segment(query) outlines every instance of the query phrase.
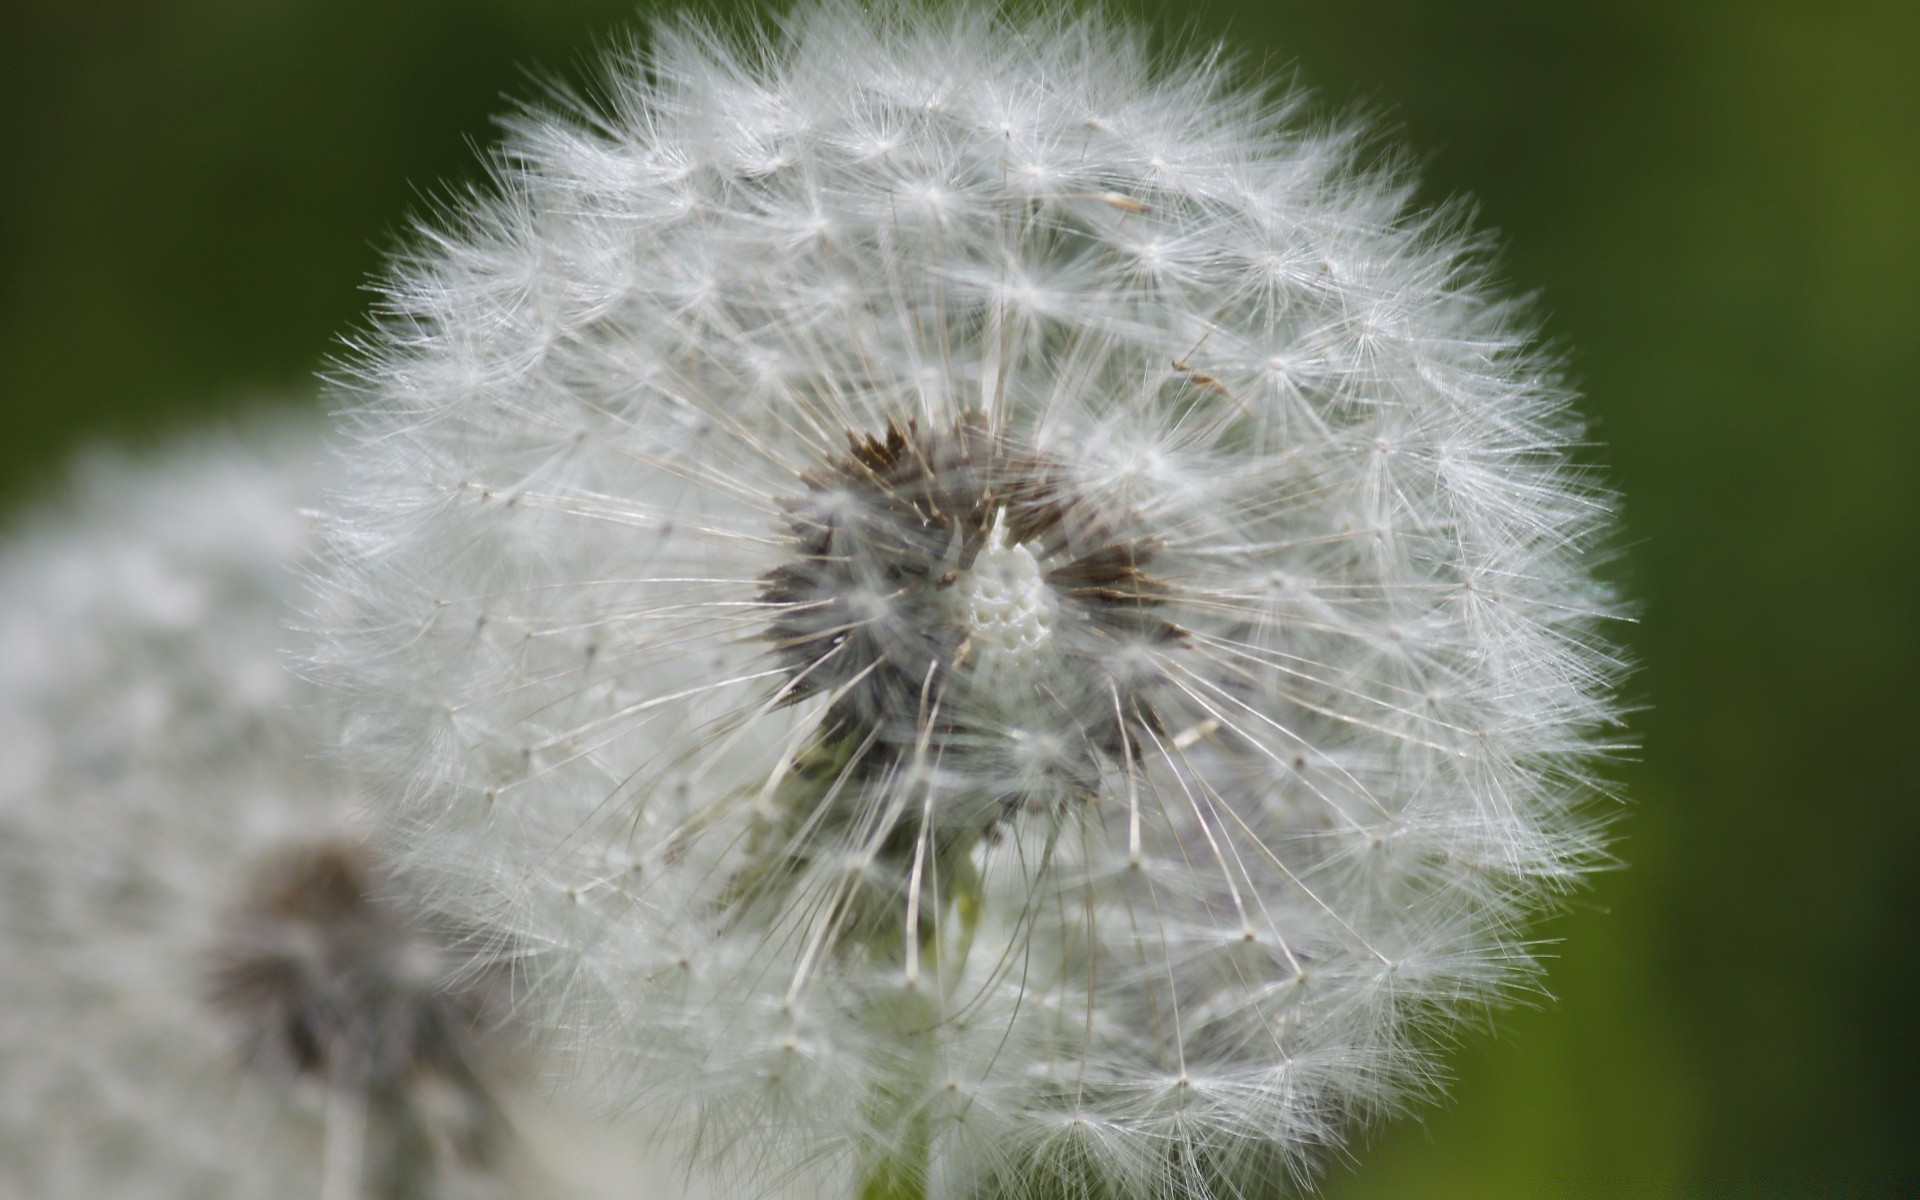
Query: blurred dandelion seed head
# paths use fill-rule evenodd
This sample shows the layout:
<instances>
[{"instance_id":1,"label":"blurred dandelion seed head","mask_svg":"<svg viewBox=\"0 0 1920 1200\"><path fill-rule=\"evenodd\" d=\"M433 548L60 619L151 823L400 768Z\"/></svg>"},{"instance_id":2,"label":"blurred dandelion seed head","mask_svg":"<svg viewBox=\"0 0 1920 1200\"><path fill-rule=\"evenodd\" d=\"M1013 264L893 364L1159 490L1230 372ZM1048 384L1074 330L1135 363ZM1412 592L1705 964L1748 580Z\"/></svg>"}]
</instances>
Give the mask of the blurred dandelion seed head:
<instances>
[{"instance_id":1,"label":"blurred dandelion seed head","mask_svg":"<svg viewBox=\"0 0 1920 1200\"><path fill-rule=\"evenodd\" d=\"M318 497L324 448L316 428L288 423L139 459L103 456L89 463L60 504L11 533L0 559L0 1086L0 1193L41 1197L169 1199L320 1194L497 1197L523 1180L504 1170L506 1131L493 1089L501 1049L481 1032L479 992L448 987L456 963L378 867L353 788L329 757L339 713L282 660L303 561L317 541L303 509Z\"/></svg>"}]
</instances>

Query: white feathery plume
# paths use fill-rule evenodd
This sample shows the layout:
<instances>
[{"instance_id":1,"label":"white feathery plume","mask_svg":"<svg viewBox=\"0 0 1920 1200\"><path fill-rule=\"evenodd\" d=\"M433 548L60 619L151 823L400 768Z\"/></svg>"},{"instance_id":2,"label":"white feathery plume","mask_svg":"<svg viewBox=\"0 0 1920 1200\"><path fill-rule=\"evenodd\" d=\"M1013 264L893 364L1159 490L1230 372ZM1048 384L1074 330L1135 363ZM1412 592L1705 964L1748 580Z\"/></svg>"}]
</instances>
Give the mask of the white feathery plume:
<instances>
[{"instance_id":1,"label":"white feathery plume","mask_svg":"<svg viewBox=\"0 0 1920 1200\"><path fill-rule=\"evenodd\" d=\"M339 714L282 660L304 562L318 542L306 515L320 491L325 444L316 426L287 423L245 440L196 442L146 461L102 456L82 471L69 495L8 533L0 559L0 1195L65 1200L477 1200L634 1195L647 1178L630 1171L615 1192L604 1176L612 1142L535 1094L492 998L502 980L464 976L443 930L416 918L366 838L357 797L332 759Z\"/></svg>"},{"instance_id":2,"label":"white feathery plume","mask_svg":"<svg viewBox=\"0 0 1920 1200\"><path fill-rule=\"evenodd\" d=\"M1303 122L1296 97L1242 88L1219 57L1163 63L1106 18L864 9L824 0L746 46L691 22L656 27L648 53L615 63L604 102L515 119L490 192L425 233L387 285L383 321L348 365L350 482L333 505L332 617L322 663L361 703L355 741L387 781L412 867L446 913L495 928L541 1019L572 1039L619 1101L690 1107L716 1153L841 1163L865 1196L1227 1197L1307 1172L1353 1125L1428 1092L1448 1023L1533 977L1522 921L1598 858L1589 763L1615 719L1616 658L1594 627L1613 605L1589 573L1609 502L1566 455L1580 435L1566 392L1454 215L1412 212L1401 176L1368 166L1353 132Z\"/></svg>"}]
</instances>

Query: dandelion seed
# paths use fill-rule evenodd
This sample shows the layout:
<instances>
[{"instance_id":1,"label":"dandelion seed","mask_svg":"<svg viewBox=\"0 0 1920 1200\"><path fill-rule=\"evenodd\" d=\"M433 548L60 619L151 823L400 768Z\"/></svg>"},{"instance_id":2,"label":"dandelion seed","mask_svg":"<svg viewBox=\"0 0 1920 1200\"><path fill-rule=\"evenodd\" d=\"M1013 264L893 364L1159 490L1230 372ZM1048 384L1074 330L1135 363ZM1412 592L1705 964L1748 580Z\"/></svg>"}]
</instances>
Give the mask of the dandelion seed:
<instances>
[{"instance_id":1,"label":"dandelion seed","mask_svg":"<svg viewBox=\"0 0 1920 1200\"><path fill-rule=\"evenodd\" d=\"M1612 604L1588 573L1608 504L1565 456L1578 433L1566 396L1451 218L1410 212L1402 179L1360 166L1354 136L1301 123L1296 100L1239 89L1218 59L1158 65L1135 32L1093 19L869 13L827 0L747 48L688 24L657 28L650 56L615 65L606 110L523 114L500 159L498 196L473 201L392 277L383 328L349 366L352 481L333 508L333 633L322 659L361 705L354 741L390 783L408 861L442 906L535 948L533 999L625 1102L694 1107L707 1145L840 1163L866 1197L1022 1195L1231 1196L1311 1165L1355 1124L1426 1093L1438 1073L1429 1032L1531 975L1521 920L1595 860L1588 763L1614 717L1615 659L1594 628Z\"/></svg>"}]
</instances>

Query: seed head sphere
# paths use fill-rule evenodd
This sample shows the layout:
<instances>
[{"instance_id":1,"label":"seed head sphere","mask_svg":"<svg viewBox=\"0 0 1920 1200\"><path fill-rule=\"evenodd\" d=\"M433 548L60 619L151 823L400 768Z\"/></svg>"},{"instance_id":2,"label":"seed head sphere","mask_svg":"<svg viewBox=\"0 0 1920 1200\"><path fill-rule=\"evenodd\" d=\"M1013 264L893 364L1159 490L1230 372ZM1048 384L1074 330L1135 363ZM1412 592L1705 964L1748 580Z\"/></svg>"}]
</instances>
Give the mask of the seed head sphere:
<instances>
[{"instance_id":1,"label":"seed head sphere","mask_svg":"<svg viewBox=\"0 0 1920 1200\"><path fill-rule=\"evenodd\" d=\"M346 364L349 485L334 501L327 671L357 696L356 745L384 781L415 877L458 918L500 930L537 1010L623 1101L685 1107L715 1149L843 1163L866 1195L1228 1197L1304 1174L1357 1123L1428 1091L1447 1022L1532 976L1522 920L1597 860L1590 763L1615 718L1616 657L1596 630L1614 604L1589 574L1609 502L1566 453L1581 435L1566 392L1455 214L1422 214L1352 131L1302 120L1297 97L1244 88L1219 56L1165 62L1108 18L864 8L825 0L749 40L668 22L610 70L602 100L520 115L496 161L496 185L421 233L386 285L383 317Z\"/></svg>"},{"instance_id":2,"label":"seed head sphere","mask_svg":"<svg viewBox=\"0 0 1920 1200\"><path fill-rule=\"evenodd\" d=\"M98 456L62 495L0 539L0 1195L48 1200L256 1200L267 1197L475 1200L522 1196L531 1177L501 1105L518 1077L507 1068L514 1040L483 1018L487 991L452 978L461 962L394 889L360 818L357 792L331 756L337 713L282 657L303 563L316 547L312 522L300 514L321 492L323 439L313 425L274 422L237 437L197 439L141 459Z\"/></svg>"}]
</instances>

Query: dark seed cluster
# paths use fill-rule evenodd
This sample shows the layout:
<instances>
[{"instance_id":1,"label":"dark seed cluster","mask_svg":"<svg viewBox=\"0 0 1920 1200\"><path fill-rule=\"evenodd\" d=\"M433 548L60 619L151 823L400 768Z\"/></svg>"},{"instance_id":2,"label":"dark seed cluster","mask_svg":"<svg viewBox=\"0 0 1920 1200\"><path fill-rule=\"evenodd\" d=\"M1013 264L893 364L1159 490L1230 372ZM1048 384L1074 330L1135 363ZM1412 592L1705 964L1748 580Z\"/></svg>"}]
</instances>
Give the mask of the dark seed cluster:
<instances>
[{"instance_id":1,"label":"dark seed cluster","mask_svg":"<svg viewBox=\"0 0 1920 1200\"><path fill-rule=\"evenodd\" d=\"M1109 652L1123 641L1165 642L1180 635L1160 613L1170 589L1147 572L1161 547L1135 516L1080 495L1061 461L995 431L976 413L943 430L922 431L916 422L890 422L882 434L848 432L849 450L804 477L805 493L786 502L793 559L765 576L760 598L772 612L770 635L792 673L789 696L794 700L844 689L828 719L887 741L904 727L916 734L927 709L968 666L968 633L947 592L971 568L998 524L1006 545L1029 547L1061 612L1058 637L1061 669L1086 681L1104 679Z\"/></svg>"},{"instance_id":2,"label":"dark seed cluster","mask_svg":"<svg viewBox=\"0 0 1920 1200\"><path fill-rule=\"evenodd\" d=\"M384 878L362 845L337 839L290 850L266 863L231 913L205 965L205 1000L234 1026L243 1061L256 1076L306 1078L358 1094L367 1107L371 1135L367 1171L388 1180L417 1179L448 1153L467 1165L483 1165L496 1157L505 1126L485 1080L485 1055L475 1035L483 1005L479 989L448 986L444 952L382 896ZM372 1194L412 1195L411 1186L381 1185ZM417 1101L429 1090L441 1098L426 1106Z\"/></svg>"}]
</instances>

